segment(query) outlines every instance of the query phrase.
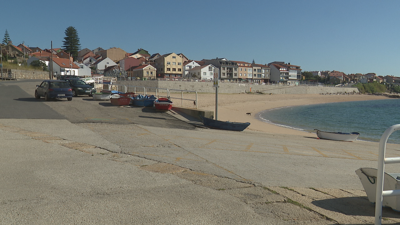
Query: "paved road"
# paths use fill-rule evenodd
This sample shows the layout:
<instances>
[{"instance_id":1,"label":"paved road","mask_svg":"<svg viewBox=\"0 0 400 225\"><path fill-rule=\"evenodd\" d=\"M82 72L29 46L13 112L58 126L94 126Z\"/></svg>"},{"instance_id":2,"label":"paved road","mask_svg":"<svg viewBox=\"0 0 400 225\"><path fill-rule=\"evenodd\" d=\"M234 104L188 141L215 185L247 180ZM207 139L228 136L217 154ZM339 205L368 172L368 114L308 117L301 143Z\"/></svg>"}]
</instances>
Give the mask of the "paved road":
<instances>
[{"instance_id":1,"label":"paved road","mask_svg":"<svg viewBox=\"0 0 400 225\"><path fill-rule=\"evenodd\" d=\"M354 171L361 167L376 167L377 143L360 142L350 143L328 141L289 135L272 135L254 132L234 132L199 129L168 114L156 112L149 109L110 106L108 102L96 102L87 97L74 98L72 102L37 100L33 98L34 86L41 81L18 81L14 82L0 82L0 182L0 224L313 224L372 224L374 208L367 200L359 180ZM389 209L385 209L386 224L400 222L399 214ZM397 145L389 145L388 155L399 156Z\"/></svg>"}]
</instances>

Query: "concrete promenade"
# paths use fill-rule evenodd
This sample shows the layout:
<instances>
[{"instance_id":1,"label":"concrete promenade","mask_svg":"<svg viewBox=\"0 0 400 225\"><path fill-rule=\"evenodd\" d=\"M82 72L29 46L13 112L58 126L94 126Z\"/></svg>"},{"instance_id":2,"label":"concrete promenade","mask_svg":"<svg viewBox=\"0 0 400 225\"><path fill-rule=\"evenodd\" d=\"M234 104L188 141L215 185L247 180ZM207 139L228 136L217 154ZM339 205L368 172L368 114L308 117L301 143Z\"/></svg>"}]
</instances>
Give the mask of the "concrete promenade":
<instances>
[{"instance_id":1,"label":"concrete promenade","mask_svg":"<svg viewBox=\"0 0 400 225\"><path fill-rule=\"evenodd\" d=\"M84 98L75 98L71 103L88 105L105 111L95 116L99 121L102 114L105 118L103 122L69 117L61 113L70 102L35 102L47 106L46 110L63 115L52 119L6 118L0 119L0 224L374 224L374 205L369 203L355 170L361 167L377 167L378 143L358 141L353 143L322 140L309 136L277 135L251 131L233 132L181 126L175 128L170 122L152 127L148 122L141 124L140 119L188 121L179 115L174 113L162 115L149 112L139 112L135 123L121 122L132 120L127 114L117 113L126 109L96 104ZM383 224L400 224L400 213L384 208ZM388 144L388 156L399 156L398 145ZM387 166L388 172L397 172L395 167ZM87 113L74 108L77 116ZM113 113L103 115L108 110ZM27 101L28 97L18 98Z\"/></svg>"}]
</instances>

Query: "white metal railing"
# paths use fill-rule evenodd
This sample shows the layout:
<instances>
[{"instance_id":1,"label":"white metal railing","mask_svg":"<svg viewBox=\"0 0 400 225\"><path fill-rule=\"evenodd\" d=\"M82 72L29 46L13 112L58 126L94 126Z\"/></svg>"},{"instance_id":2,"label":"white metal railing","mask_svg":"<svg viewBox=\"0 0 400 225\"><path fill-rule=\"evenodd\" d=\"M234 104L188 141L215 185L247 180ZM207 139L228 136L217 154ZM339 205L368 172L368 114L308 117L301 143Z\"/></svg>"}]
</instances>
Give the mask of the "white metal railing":
<instances>
[{"instance_id":1,"label":"white metal railing","mask_svg":"<svg viewBox=\"0 0 400 225\"><path fill-rule=\"evenodd\" d=\"M388 128L383 134L380 140L379 147L378 167L377 178L376 194L375 217L375 225L381 225L382 215L382 211L383 197L390 196L395 196L400 195L400 190L383 190L384 182L385 164L400 163L400 157L385 158L387 141L390 135L394 132L400 129L400 124L396 124Z\"/></svg>"},{"instance_id":2,"label":"white metal railing","mask_svg":"<svg viewBox=\"0 0 400 225\"><path fill-rule=\"evenodd\" d=\"M123 92L128 92L133 89L134 94L135 93L139 93L138 90L142 90L143 91L143 95L147 95L153 89L157 98L161 97L165 97L169 99L179 99L181 100L181 108L183 105L183 100L192 101L194 101L194 105L196 106L196 109L198 109L198 92L196 91L187 90L173 89L161 88L151 87L137 86L127 85L109 84L109 89L113 89L113 87L115 87L114 89L118 91L120 86L124 87L123 88ZM195 93L195 99L186 98L185 99L183 93ZM171 97L171 91L174 92L180 92L181 96L180 97ZM164 90L166 94L167 95L160 95L160 90Z\"/></svg>"}]
</instances>

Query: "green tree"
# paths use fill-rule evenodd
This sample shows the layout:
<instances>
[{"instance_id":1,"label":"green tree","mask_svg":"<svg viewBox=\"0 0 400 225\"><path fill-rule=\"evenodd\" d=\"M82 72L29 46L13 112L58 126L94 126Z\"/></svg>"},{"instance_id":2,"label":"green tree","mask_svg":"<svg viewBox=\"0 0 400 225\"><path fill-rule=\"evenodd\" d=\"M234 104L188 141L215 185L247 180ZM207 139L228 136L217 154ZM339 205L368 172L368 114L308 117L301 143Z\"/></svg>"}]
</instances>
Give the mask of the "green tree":
<instances>
[{"instance_id":1,"label":"green tree","mask_svg":"<svg viewBox=\"0 0 400 225\"><path fill-rule=\"evenodd\" d=\"M41 68L44 70L42 71L47 71L48 69L47 65L43 62L39 60L36 60L31 62L31 66L37 68Z\"/></svg>"},{"instance_id":2,"label":"green tree","mask_svg":"<svg viewBox=\"0 0 400 225\"><path fill-rule=\"evenodd\" d=\"M302 72L302 78L304 78L304 80L312 80L316 79L312 73L310 72Z\"/></svg>"},{"instance_id":3,"label":"green tree","mask_svg":"<svg viewBox=\"0 0 400 225\"><path fill-rule=\"evenodd\" d=\"M7 30L5 32L4 38L2 43L5 45L9 45L8 44L11 40Z\"/></svg>"},{"instance_id":4,"label":"green tree","mask_svg":"<svg viewBox=\"0 0 400 225\"><path fill-rule=\"evenodd\" d=\"M74 27L70 26L65 31L66 38L64 36L63 47L67 53L70 53L74 60L75 59L76 59L78 55L78 52L80 48L80 43L77 31Z\"/></svg>"}]
</instances>

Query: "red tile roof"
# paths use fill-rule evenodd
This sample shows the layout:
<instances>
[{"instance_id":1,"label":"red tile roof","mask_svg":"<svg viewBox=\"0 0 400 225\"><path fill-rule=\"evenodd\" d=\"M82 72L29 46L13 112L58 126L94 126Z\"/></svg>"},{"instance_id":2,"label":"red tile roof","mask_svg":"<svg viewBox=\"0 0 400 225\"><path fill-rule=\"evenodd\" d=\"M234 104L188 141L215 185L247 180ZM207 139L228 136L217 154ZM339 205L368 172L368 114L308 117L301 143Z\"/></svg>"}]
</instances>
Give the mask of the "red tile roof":
<instances>
[{"instance_id":1,"label":"red tile roof","mask_svg":"<svg viewBox=\"0 0 400 225\"><path fill-rule=\"evenodd\" d=\"M80 67L78 66L70 60L69 59L61 58L53 58L53 62L60 66L60 67L65 68L79 69Z\"/></svg>"}]
</instances>

